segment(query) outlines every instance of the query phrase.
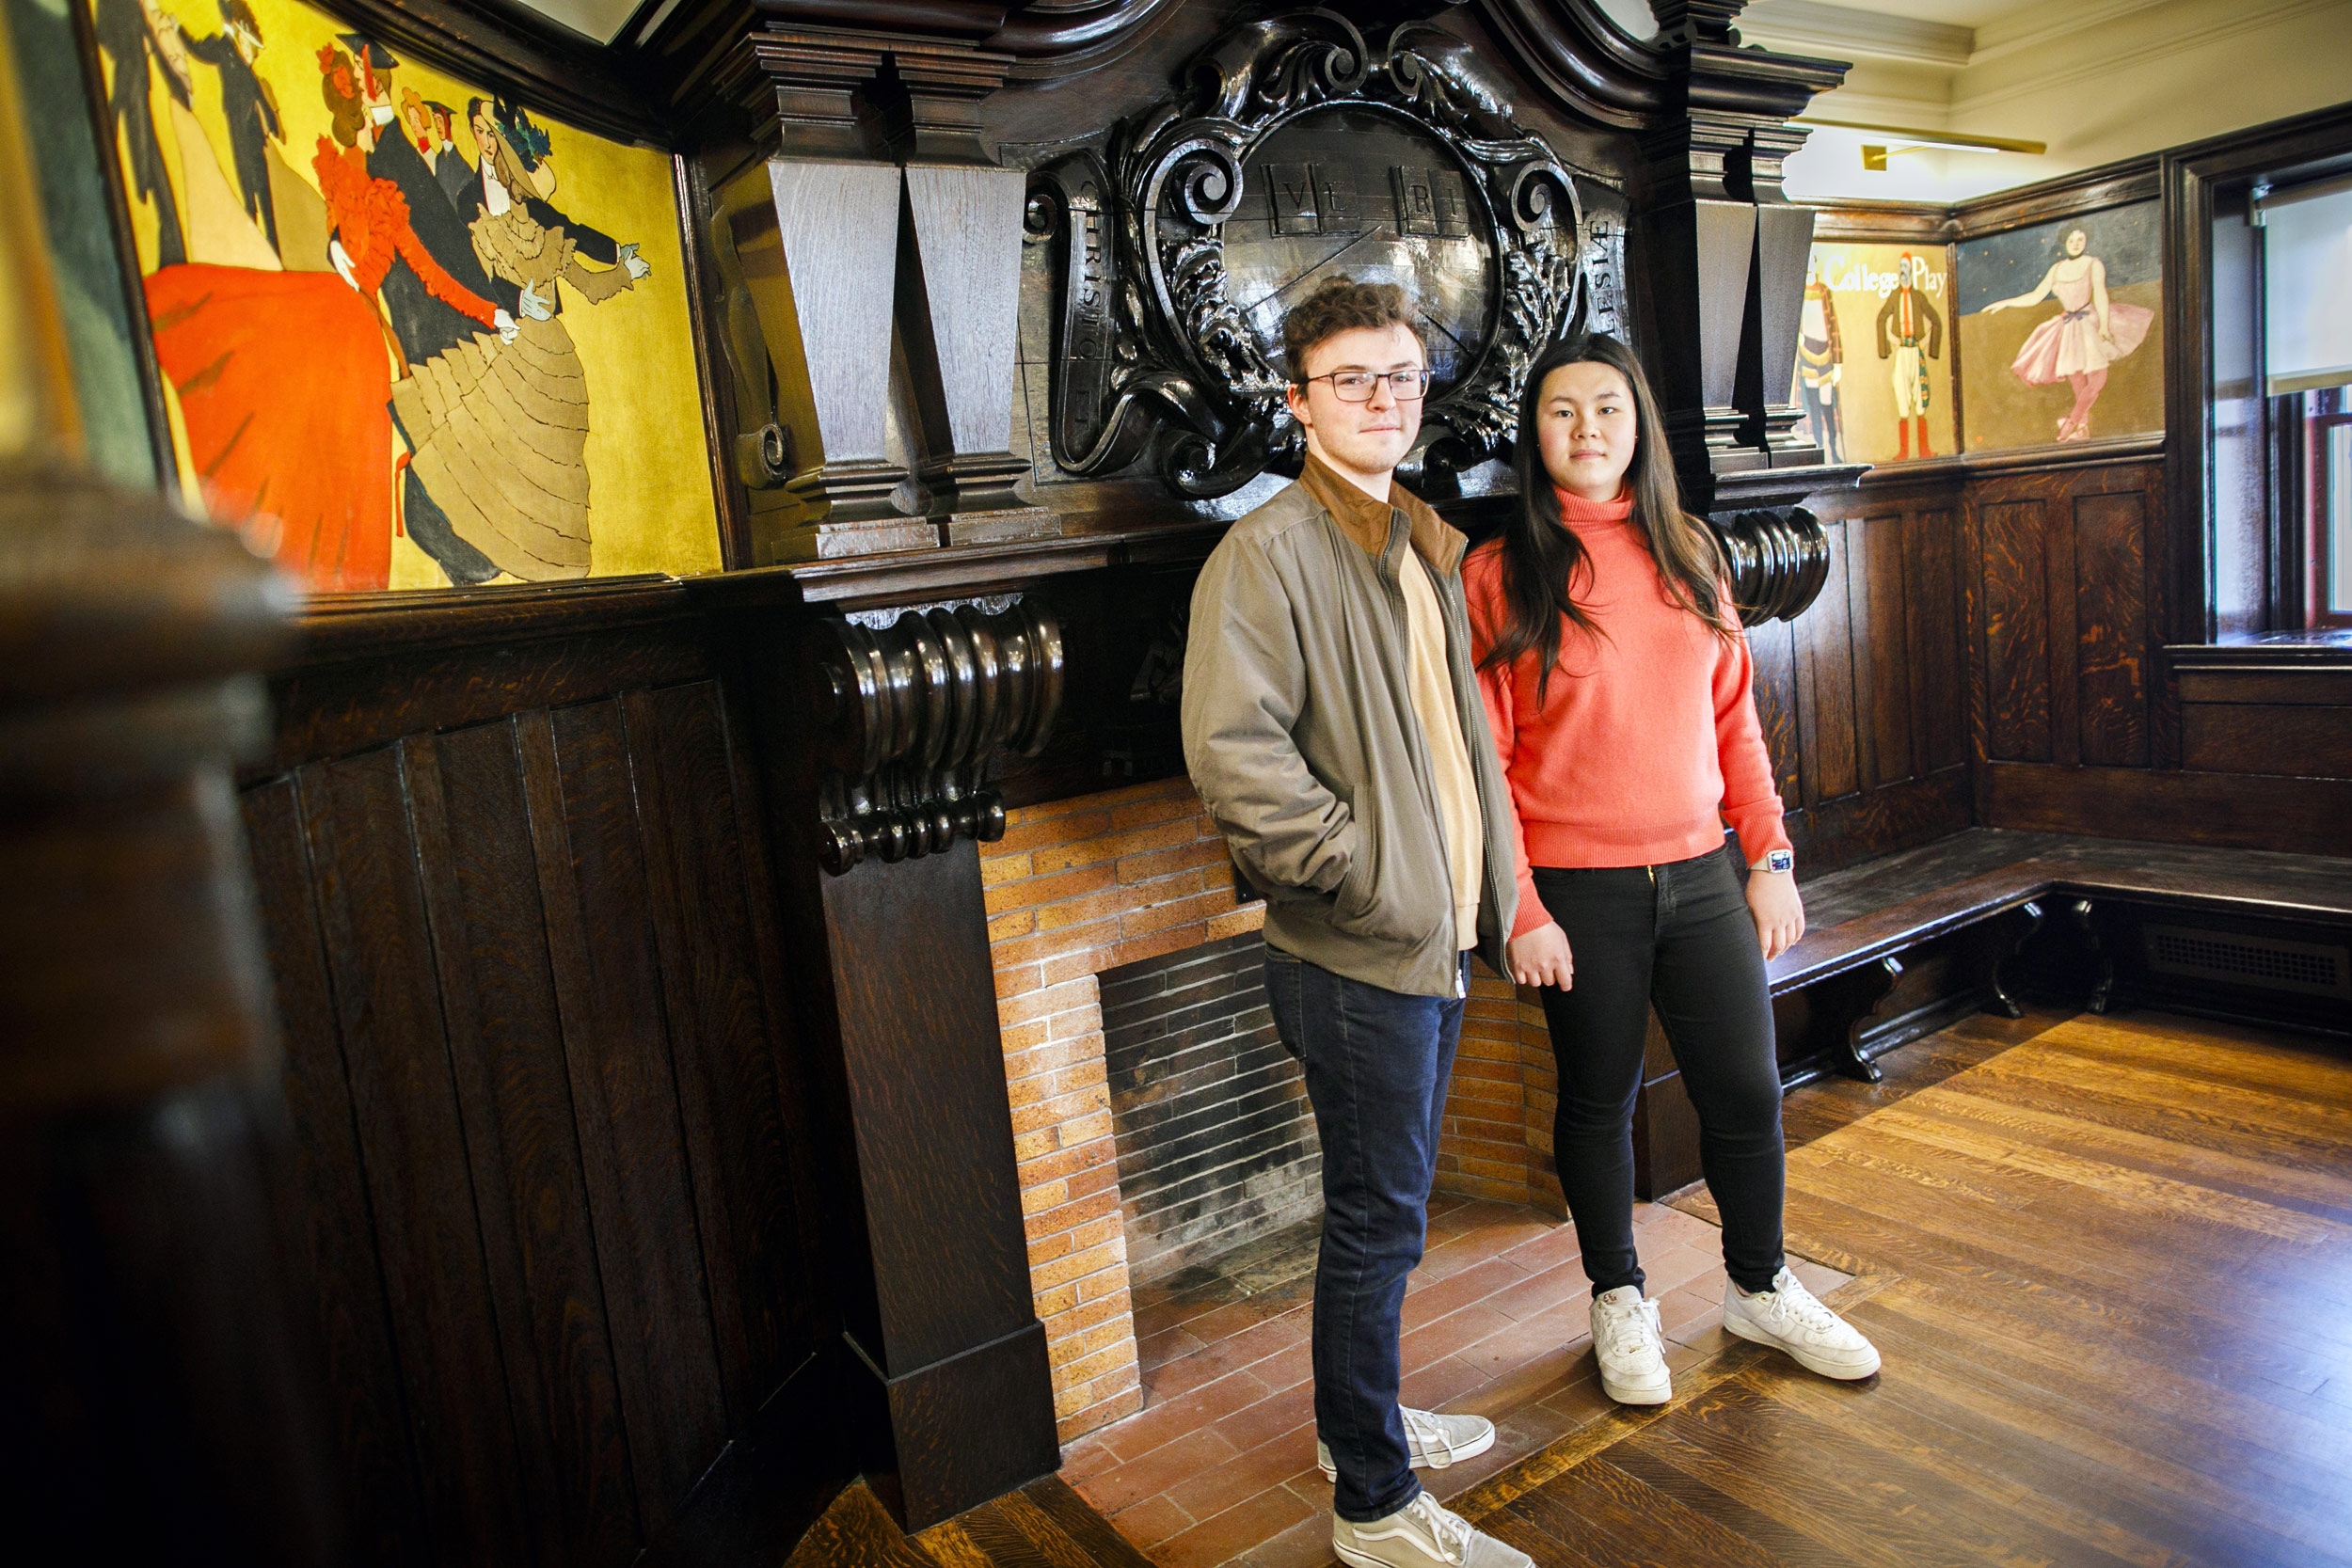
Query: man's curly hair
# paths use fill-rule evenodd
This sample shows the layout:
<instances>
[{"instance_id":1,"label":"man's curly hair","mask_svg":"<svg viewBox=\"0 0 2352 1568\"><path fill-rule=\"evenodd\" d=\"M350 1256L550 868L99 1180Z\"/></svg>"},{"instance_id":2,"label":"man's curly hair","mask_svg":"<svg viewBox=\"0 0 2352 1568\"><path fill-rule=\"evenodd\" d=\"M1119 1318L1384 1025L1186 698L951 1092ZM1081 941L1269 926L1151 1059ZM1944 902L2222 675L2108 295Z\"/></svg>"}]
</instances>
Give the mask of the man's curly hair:
<instances>
[{"instance_id":1,"label":"man's curly hair","mask_svg":"<svg viewBox=\"0 0 2352 1568\"><path fill-rule=\"evenodd\" d=\"M1393 284L1359 282L1343 274L1326 281L1286 313L1282 325L1282 338L1290 380L1304 386L1307 359L1311 349L1340 333L1360 328L1379 329L1401 325L1418 340L1404 290Z\"/></svg>"}]
</instances>

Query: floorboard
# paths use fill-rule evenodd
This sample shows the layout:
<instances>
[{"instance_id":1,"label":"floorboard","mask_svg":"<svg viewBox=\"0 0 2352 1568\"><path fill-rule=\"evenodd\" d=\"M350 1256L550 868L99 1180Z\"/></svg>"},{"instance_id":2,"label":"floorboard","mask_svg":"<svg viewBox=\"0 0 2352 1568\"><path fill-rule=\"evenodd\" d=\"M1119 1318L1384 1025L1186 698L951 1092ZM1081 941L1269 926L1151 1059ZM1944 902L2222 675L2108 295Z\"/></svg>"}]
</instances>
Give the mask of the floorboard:
<instances>
[{"instance_id":1,"label":"floorboard","mask_svg":"<svg viewBox=\"0 0 2352 1568\"><path fill-rule=\"evenodd\" d=\"M1754 1346L1724 1350L1661 1413L1622 1429L1601 1422L1475 1489L1459 1505L1508 1540L1565 1544L1596 1567L1666 1562L1715 1565L2235 1564L2352 1568L2352 1058L2327 1045L2160 1017L2060 1019L2044 1014L1965 1021L1918 1053L1897 1053L1883 1085L1825 1085L1789 1101L1790 1247L1861 1274L1836 1300L1886 1357L1881 1376L1856 1386L1822 1381ZM1702 1192L1676 1205L1712 1218Z\"/></svg>"}]
</instances>

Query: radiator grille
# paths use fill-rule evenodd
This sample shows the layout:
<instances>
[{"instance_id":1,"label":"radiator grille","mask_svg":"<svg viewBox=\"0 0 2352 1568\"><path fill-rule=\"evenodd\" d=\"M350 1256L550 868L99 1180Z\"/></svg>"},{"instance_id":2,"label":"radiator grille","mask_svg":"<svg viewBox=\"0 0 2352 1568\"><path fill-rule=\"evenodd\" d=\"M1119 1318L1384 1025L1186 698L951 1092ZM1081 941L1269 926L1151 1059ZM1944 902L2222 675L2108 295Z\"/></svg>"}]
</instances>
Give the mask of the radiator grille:
<instances>
[{"instance_id":1,"label":"radiator grille","mask_svg":"<svg viewBox=\"0 0 2352 1568\"><path fill-rule=\"evenodd\" d=\"M2352 950L2345 946L2296 942L2229 932L2152 925L2144 928L2148 966L2153 972L2260 989L2352 999Z\"/></svg>"}]
</instances>

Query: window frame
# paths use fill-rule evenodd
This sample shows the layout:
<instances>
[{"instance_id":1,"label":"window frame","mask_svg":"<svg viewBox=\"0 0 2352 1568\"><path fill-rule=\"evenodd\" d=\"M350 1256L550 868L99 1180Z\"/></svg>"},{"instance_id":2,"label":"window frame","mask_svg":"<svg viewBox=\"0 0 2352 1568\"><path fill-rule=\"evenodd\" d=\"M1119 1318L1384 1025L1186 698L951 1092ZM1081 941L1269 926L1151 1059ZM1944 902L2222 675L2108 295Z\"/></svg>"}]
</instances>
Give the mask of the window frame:
<instances>
[{"instance_id":1,"label":"window frame","mask_svg":"<svg viewBox=\"0 0 2352 1568\"><path fill-rule=\"evenodd\" d=\"M2295 446L2305 441L2299 396L2273 398L2263 395L2263 230L2249 220L2257 187L2298 183L2352 172L2352 103L2169 150L2160 158L2166 226L2168 501L2171 526L2168 641L2209 645L2231 636L2311 629L2314 574L2303 461Z\"/></svg>"},{"instance_id":2,"label":"window frame","mask_svg":"<svg viewBox=\"0 0 2352 1568\"><path fill-rule=\"evenodd\" d=\"M2302 629L2352 629L2352 603L2338 610L2328 608L2332 589L2352 587L2332 582L2328 562L2327 516L2334 497L2325 449L2336 431L2352 431L2352 388L2336 387L2295 394L2279 401L2295 404L2291 417L2281 421L2282 431L2291 429L2292 451L2281 467L2281 477L2293 489L2294 513L2300 517L2300 548L2295 552L2301 578ZM2342 483L2352 493L2352 464ZM2346 529L2352 530L2352 505L2345 506Z\"/></svg>"}]
</instances>

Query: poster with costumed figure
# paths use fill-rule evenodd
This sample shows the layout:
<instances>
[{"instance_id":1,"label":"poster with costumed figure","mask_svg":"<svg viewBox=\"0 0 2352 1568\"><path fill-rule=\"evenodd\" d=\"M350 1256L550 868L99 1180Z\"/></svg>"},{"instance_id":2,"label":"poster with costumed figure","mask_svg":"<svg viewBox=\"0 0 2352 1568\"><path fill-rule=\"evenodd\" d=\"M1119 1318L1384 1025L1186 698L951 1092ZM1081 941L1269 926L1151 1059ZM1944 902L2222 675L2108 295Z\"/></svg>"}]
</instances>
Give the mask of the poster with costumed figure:
<instances>
[{"instance_id":1,"label":"poster with costumed figure","mask_svg":"<svg viewBox=\"0 0 2352 1568\"><path fill-rule=\"evenodd\" d=\"M1991 451L2160 432L2164 426L2160 203L2148 200L1963 242L1957 261L1965 434L1968 451Z\"/></svg>"},{"instance_id":2,"label":"poster with costumed figure","mask_svg":"<svg viewBox=\"0 0 2352 1568\"><path fill-rule=\"evenodd\" d=\"M1791 401L1805 413L1806 428L1833 462L1883 464L1950 454L1956 450L1952 347L1949 341L1951 255L1944 245L1817 242L1812 245L1800 319L1797 365Z\"/></svg>"},{"instance_id":3,"label":"poster with costumed figure","mask_svg":"<svg viewBox=\"0 0 2352 1568\"><path fill-rule=\"evenodd\" d=\"M715 569L719 554L670 159L560 125L494 92L433 71L300 0L87 0L105 80L105 107L131 211L148 318L185 493L317 592L556 581L607 574Z\"/></svg>"}]
</instances>

